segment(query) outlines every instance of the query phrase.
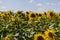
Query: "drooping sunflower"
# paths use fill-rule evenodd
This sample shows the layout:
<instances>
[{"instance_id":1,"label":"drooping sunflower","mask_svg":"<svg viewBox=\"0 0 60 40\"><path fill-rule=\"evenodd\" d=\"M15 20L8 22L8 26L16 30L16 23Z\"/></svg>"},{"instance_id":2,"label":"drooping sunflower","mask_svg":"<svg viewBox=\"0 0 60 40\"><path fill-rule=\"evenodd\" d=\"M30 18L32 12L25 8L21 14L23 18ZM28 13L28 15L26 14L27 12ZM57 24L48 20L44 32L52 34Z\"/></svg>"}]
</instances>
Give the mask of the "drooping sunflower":
<instances>
[{"instance_id":1,"label":"drooping sunflower","mask_svg":"<svg viewBox=\"0 0 60 40\"><path fill-rule=\"evenodd\" d=\"M5 40L11 40L9 36L7 36L6 35Z\"/></svg>"},{"instance_id":2,"label":"drooping sunflower","mask_svg":"<svg viewBox=\"0 0 60 40\"><path fill-rule=\"evenodd\" d=\"M39 33L34 35L34 40L45 40L45 36L43 34Z\"/></svg>"},{"instance_id":3,"label":"drooping sunflower","mask_svg":"<svg viewBox=\"0 0 60 40\"><path fill-rule=\"evenodd\" d=\"M54 39L54 33L53 29L47 29L47 31L45 31L45 34L47 38Z\"/></svg>"},{"instance_id":4,"label":"drooping sunflower","mask_svg":"<svg viewBox=\"0 0 60 40\"><path fill-rule=\"evenodd\" d=\"M53 16L53 10L48 10L47 14L47 18L51 19Z\"/></svg>"}]
</instances>

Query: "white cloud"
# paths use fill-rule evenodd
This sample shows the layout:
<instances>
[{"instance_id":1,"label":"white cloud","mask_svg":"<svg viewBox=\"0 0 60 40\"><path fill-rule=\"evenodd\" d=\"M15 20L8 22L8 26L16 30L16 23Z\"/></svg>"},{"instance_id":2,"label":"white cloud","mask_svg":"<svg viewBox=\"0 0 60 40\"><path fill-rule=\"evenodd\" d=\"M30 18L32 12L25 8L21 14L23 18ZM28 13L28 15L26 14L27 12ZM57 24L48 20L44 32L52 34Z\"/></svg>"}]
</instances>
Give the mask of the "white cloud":
<instances>
[{"instance_id":1,"label":"white cloud","mask_svg":"<svg viewBox=\"0 0 60 40\"><path fill-rule=\"evenodd\" d=\"M0 4L2 4L2 1L0 1Z\"/></svg>"},{"instance_id":2,"label":"white cloud","mask_svg":"<svg viewBox=\"0 0 60 40\"><path fill-rule=\"evenodd\" d=\"M30 3L33 3L35 1L33 0L29 0Z\"/></svg>"},{"instance_id":3,"label":"white cloud","mask_svg":"<svg viewBox=\"0 0 60 40\"><path fill-rule=\"evenodd\" d=\"M44 5L42 3L38 3L37 5L38 7L42 7Z\"/></svg>"},{"instance_id":4,"label":"white cloud","mask_svg":"<svg viewBox=\"0 0 60 40\"><path fill-rule=\"evenodd\" d=\"M2 5L1 9L5 9L7 7L3 6Z\"/></svg>"},{"instance_id":5,"label":"white cloud","mask_svg":"<svg viewBox=\"0 0 60 40\"><path fill-rule=\"evenodd\" d=\"M57 3L60 4L60 2Z\"/></svg>"},{"instance_id":6,"label":"white cloud","mask_svg":"<svg viewBox=\"0 0 60 40\"><path fill-rule=\"evenodd\" d=\"M45 11L45 9L43 8L39 8L37 9L41 12Z\"/></svg>"},{"instance_id":7,"label":"white cloud","mask_svg":"<svg viewBox=\"0 0 60 40\"><path fill-rule=\"evenodd\" d=\"M46 5L51 5L49 6L56 5L56 3L51 3L47 2Z\"/></svg>"},{"instance_id":8,"label":"white cloud","mask_svg":"<svg viewBox=\"0 0 60 40\"><path fill-rule=\"evenodd\" d=\"M50 5L50 3L46 3L46 5Z\"/></svg>"}]
</instances>

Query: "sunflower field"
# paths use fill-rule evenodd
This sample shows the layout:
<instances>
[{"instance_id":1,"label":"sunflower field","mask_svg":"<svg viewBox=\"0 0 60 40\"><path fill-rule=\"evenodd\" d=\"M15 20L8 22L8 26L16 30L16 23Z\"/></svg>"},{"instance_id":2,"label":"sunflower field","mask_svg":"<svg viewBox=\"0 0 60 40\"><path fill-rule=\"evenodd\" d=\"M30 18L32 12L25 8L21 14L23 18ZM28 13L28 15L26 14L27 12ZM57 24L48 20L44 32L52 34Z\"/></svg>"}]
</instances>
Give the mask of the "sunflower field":
<instances>
[{"instance_id":1,"label":"sunflower field","mask_svg":"<svg viewBox=\"0 0 60 40\"><path fill-rule=\"evenodd\" d=\"M53 10L49 10L46 12L38 12L28 11L24 12L19 10L17 12L13 12L10 10L8 10L4 12L0 11L0 40L60 40L60 12L54 12Z\"/></svg>"}]
</instances>

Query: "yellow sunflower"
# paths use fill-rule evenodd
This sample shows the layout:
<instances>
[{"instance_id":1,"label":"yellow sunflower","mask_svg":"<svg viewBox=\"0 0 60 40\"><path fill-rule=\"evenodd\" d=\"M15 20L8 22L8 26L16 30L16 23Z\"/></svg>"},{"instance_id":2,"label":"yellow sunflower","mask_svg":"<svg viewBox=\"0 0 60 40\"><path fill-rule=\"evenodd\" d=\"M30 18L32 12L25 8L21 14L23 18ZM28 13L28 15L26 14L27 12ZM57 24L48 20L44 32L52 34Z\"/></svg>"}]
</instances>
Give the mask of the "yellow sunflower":
<instances>
[{"instance_id":1,"label":"yellow sunflower","mask_svg":"<svg viewBox=\"0 0 60 40\"><path fill-rule=\"evenodd\" d=\"M47 18L51 19L53 16L53 11L52 10L48 10L47 14Z\"/></svg>"},{"instance_id":2,"label":"yellow sunflower","mask_svg":"<svg viewBox=\"0 0 60 40\"><path fill-rule=\"evenodd\" d=\"M22 12L24 11L18 10L16 13L17 16L20 17L22 16Z\"/></svg>"},{"instance_id":3,"label":"yellow sunflower","mask_svg":"<svg viewBox=\"0 0 60 40\"><path fill-rule=\"evenodd\" d=\"M45 36L43 34L39 33L34 35L34 40L45 40Z\"/></svg>"},{"instance_id":4,"label":"yellow sunflower","mask_svg":"<svg viewBox=\"0 0 60 40\"><path fill-rule=\"evenodd\" d=\"M59 19L60 19L60 12L59 12L56 14Z\"/></svg>"},{"instance_id":5,"label":"yellow sunflower","mask_svg":"<svg viewBox=\"0 0 60 40\"><path fill-rule=\"evenodd\" d=\"M29 22L32 23L33 23L33 18L29 18Z\"/></svg>"},{"instance_id":6,"label":"yellow sunflower","mask_svg":"<svg viewBox=\"0 0 60 40\"><path fill-rule=\"evenodd\" d=\"M6 13L7 15L11 15L12 14L11 10L7 10Z\"/></svg>"},{"instance_id":7,"label":"yellow sunflower","mask_svg":"<svg viewBox=\"0 0 60 40\"><path fill-rule=\"evenodd\" d=\"M53 39L54 37L54 33L53 29L47 29L47 31L45 31L46 38L47 37Z\"/></svg>"},{"instance_id":8,"label":"yellow sunflower","mask_svg":"<svg viewBox=\"0 0 60 40\"><path fill-rule=\"evenodd\" d=\"M46 11L45 13L44 11L43 16L46 17L47 15Z\"/></svg>"},{"instance_id":9,"label":"yellow sunflower","mask_svg":"<svg viewBox=\"0 0 60 40\"><path fill-rule=\"evenodd\" d=\"M22 12L23 11L19 10L15 13L17 14L21 14Z\"/></svg>"},{"instance_id":10,"label":"yellow sunflower","mask_svg":"<svg viewBox=\"0 0 60 40\"><path fill-rule=\"evenodd\" d=\"M26 12L25 15L25 17L28 17L29 16L29 12Z\"/></svg>"},{"instance_id":11,"label":"yellow sunflower","mask_svg":"<svg viewBox=\"0 0 60 40\"><path fill-rule=\"evenodd\" d=\"M36 16L38 16L38 13L36 13Z\"/></svg>"},{"instance_id":12,"label":"yellow sunflower","mask_svg":"<svg viewBox=\"0 0 60 40\"><path fill-rule=\"evenodd\" d=\"M16 20L13 16L11 19L14 23Z\"/></svg>"},{"instance_id":13,"label":"yellow sunflower","mask_svg":"<svg viewBox=\"0 0 60 40\"><path fill-rule=\"evenodd\" d=\"M36 17L36 14L32 12L29 13L29 18L33 18Z\"/></svg>"},{"instance_id":14,"label":"yellow sunflower","mask_svg":"<svg viewBox=\"0 0 60 40\"><path fill-rule=\"evenodd\" d=\"M29 21L29 22L33 23L34 23L33 20L34 22L34 18L37 16L32 12L29 12L29 17L28 15Z\"/></svg>"},{"instance_id":15,"label":"yellow sunflower","mask_svg":"<svg viewBox=\"0 0 60 40\"><path fill-rule=\"evenodd\" d=\"M6 35L5 40L11 40L9 36L7 36Z\"/></svg>"},{"instance_id":16,"label":"yellow sunflower","mask_svg":"<svg viewBox=\"0 0 60 40\"><path fill-rule=\"evenodd\" d=\"M5 14L3 13L1 13L1 17L5 17Z\"/></svg>"},{"instance_id":17,"label":"yellow sunflower","mask_svg":"<svg viewBox=\"0 0 60 40\"><path fill-rule=\"evenodd\" d=\"M0 15L1 17L1 13L2 13L0 10Z\"/></svg>"},{"instance_id":18,"label":"yellow sunflower","mask_svg":"<svg viewBox=\"0 0 60 40\"><path fill-rule=\"evenodd\" d=\"M42 14L40 12L38 15L38 20L40 20L42 16Z\"/></svg>"}]
</instances>

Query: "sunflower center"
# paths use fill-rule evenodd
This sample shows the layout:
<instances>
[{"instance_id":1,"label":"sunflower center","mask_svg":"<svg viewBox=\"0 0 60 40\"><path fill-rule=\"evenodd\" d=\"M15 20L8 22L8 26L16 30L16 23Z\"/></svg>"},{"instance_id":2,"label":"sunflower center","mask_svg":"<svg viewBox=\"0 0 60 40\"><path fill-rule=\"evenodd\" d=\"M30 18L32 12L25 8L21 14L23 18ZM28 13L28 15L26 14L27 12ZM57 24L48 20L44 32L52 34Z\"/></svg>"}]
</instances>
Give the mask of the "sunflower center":
<instances>
[{"instance_id":1,"label":"sunflower center","mask_svg":"<svg viewBox=\"0 0 60 40\"><path fill-rule=\"evenodd\" d=\"M39 16L42 16L40 13Z\"/></svg>"},{"instance_id":2,"label":"sunflower center","mask_svg":"<svg viewBox=\"0 0 60 40\"><path fill-rule=\"evenodd\" d=\"M35 17L35 14L31 14L31 17Z\"/></svg>"},{"instance_id":3,"label":"sunflower center","mask_svg":"<svg viewBox=\"0 0 60 40\"><path fill-rule=\"evenodd\" d=\"M21 14L21 12L16 12L19 14Z\"/></svg>"},{"instance_id":4,"label":"sunflower center","mask_svg":"<svg viewBox=\"0 0 60 40\"><path fill-rule=\"evenodd\" d=\"M43 40L45 39L41 36L38 36L37 40Z\"/></svg>"},{"instance_id":5,"label":"sunflower center","mask_svg":"<svg viewBox=\"0 0 60 40\"><path fill-rule=\"evenodd\" d=\"M59 15L60 17L60 14Z\"/></svg>"},{"instance_id":6,"label":"sunflower center","mask_svg":"<svg viewBox=\"0 0 60 40\"><path fill-rule=\"evenodd\" d=\"M38 13L35 14L38 16Z\"/></svg>"},{"instance_id":7,"label":"sunflower center","mask_svg":"<svg viewBox=\"0 0 60 40\"><path fill-rule=\"evenodd\" d=\"M28 14L29 14L29 12L25 12Z\"/></svg>"},{"instance_id":8,"label":"sunflower center","mask_svg":"<svg viewBox=\"0 0 60 40\"><path fill-rule=\"evenodd\" d=\"M50 14L51 18L53 15L52 11Z\"/></svg>"},{"instance_id":9,"label":"sunflower center","mask_svg":"<svg viewBox=\"0 0 60 40\"><path fill-rule=\"evenodd\" d=\"M43 13L46 15L46 12Z\"/></svg>"},{"instance_id":10,"label":"sunflower center","mask_svg":"<svg viewBox=\"0 0 60 40\"><path fill-rule=\"evenodd\" d=\"M49 34L48 34L50 38L53 38L53 35L50 31Z\"/></svg>"}]
</instances>

